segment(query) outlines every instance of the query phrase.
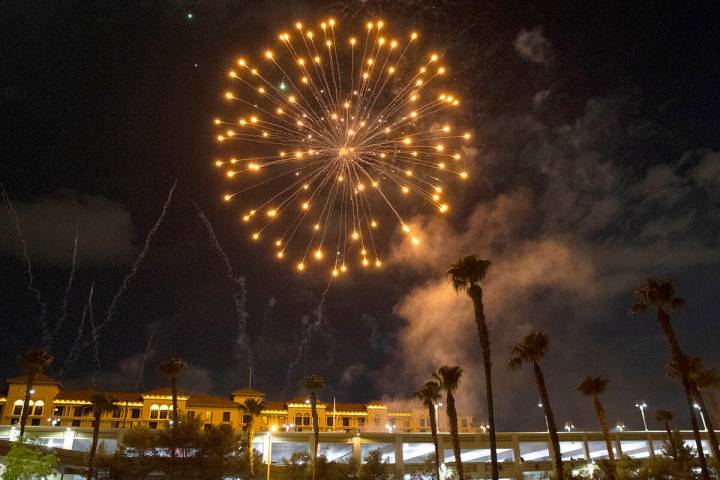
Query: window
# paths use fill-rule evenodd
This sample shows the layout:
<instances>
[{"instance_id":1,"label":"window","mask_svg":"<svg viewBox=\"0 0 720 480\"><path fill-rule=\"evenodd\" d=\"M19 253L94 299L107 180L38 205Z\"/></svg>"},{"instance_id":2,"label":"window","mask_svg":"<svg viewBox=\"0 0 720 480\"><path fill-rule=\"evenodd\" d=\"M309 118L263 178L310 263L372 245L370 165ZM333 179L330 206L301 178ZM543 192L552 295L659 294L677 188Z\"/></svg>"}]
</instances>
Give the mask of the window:
<instances>
[{"instance_id":1,"label":"window","mask_svg":"<svg viewBox=\"0 0 720 480\"><path fill-rule=\"evenodd\" d=\"M38 418L35 418L31 419L31 425L34 426L39 426L40 424L40 419Z\"/></svg>"},{"instance_id":2,"label":"window","mask_svg":"<svg viewBox=\"0 0 720 480\"><path fill-rule=\"evenodd\" d=\"M302 425L302 417L299 413L295 418L295 425Z\"/></svg>"},{"instance_id":3,"label":"window","mask_svg":"<svg viewBox=\"0 0 720 480\"><path fill-rule=\"evenodd\" d=\"M207 422L211 422L212 420L212 411L205 411L205 421Z\"/></svg>"},{"instance_id":4,"label":"window","mask_svg":"<svg viewBox=\"0 0 720 480\"><path fill-rule=\"evenodd\" d=\"M64 414L64 407L62 406L58 406L54 408L54 416L63 416Z\"/></svg>"},{"instance_id":5,"label":"window","mask_svg":"<svg viewBox=\"0 0 720 480\"><path fill-rule=\"evenodd\" d=\"M120 408L115 407L114 409L113 407L112 416L114 418L120 418L122 412Z\"/></svg>"},{"instance_id":6,"label":"window","mask_svg":"<svg viewBox=\"0 0 720 480\"><path fill-rule=\"evenodd\" d=\"M334 426L334 418L332 417L328 417L326 420L327 426L331 427Z\"/></svg>"},{"instance_id":7,"label":"window","mask_svg":"<svg viewBox=\"0 0 720 480\"><path fill-rule=\"evenodd\" d=\"M113 421L111 424L111 428L118 429L120 425L120 422L116 421Z\"/></svg>"},{"instance_id":8,"label":"window","mask_svg":"<svg viewBox=\"0 0 720 480\"><path fill-rule=\"evenodd\" d=\"M151 409L150 414L150 418L153 419L157 419L159 415L159 410L155 409Z\"/></svg>"},{"instance_id":9,"label":"window","mask_svg":"<svg viewBox=\"0 0 720 480\"><path fill-rule=\"evenodd\" d=\"M466 417L461 419L461 424L462 428L467 428L468 424Z\"/></svg>"},{"instance_id":10,"label":"window","mask_svg":"<svg viewBox=\"0 0 720 480\"><path fill-rule=\"evenodd\" d=\"M73 416L78 417L80 417L84 415L84 407L80 406L78 407L74 407L73 412Z\"/></svg>"},{"instance_id":11,"label":"window","mask_svg":"<svg viewBox=\"0 0 720 480\"><path fill-rule=\"evenodd\" d=\"M158 422L149 422L149 429L157 429Z\"/></svg>"},{"instance_id":12,"label":"window","mask_svg":"<svg viewBox=\"0 0 720 480\"><path fill-rule=\"evenodd\" d=\"M191 418L195 418L195 411L187 411L187 417L193 419Z\"/></svg>"},{"instance_id":13,"label":"window","mask_svg":"<svg viewBox=\"0 0 720 480\"><path fill-rule=\"evenodd\" d=\"M426 426L426 422L425 417L421 417L419 423L420 427L424 427Z\"/></svg>"},{"instance_id":14,"label":"window","mask_svg":"<svg viewBox=\"0 0 720 480\"><path fill-rule=\"evenodd\" d=\"M41 416L43 413L44 406L41 404L35 406L32 412L33 415L37 416Z\"/></svg>"},{"instance_id":15,"label":"window","mask_svg":"<svg viewBox=\"0 0 720 480\"><path fill-rule=\"evenodd\" d=\"M380 418L376 416L374 419L374 425L377 426L375 427L380 426Z\"/></svg>"},{"instance_id":16,"label":"window","mask_svg":"<svg viewBox=\"0 0 720 480\"><path fill-rule=\"evenodd\" d=\"M222 418L223 422L230 422L230 420L231 412L229 412L225 411L227 412L223 412L223 416Z\"/></svg>"},{"instance_id":17,"label":"window","mask_svg":"<svg viewBox=\"0 0 720 480\"><path fill-rule=\"evenodd\" d=\"M303 425L305 426L309 426L311 423L311 418L309 414L305 414L303 418Z\"/></svg>"},{"instance_id":18,"label":"window","mask_svg":"<svg viewBox=\"0 0 720 480\"><path fill-rule=\"evenodd\" d=\"M161 409L159 413L159 418L164 420L168 418L168 413L170 412L166 409Z\"/></svg>"},{"instance_id":19,"label":"window","mask_svg":"<svg viewBox=\"0 0 720 480\"><path fill-rule=\"evenodd\" d=\"M136 419L140 418L141 414L141 410L137 408L135 408L131 410L131 418Z\"/></svg>"},{"instance_id":20,"label":"window","mask_svg":"<svg viewBox=\"0 0 720 480\"><path fill-rule=\"evenodd\" d=\"M343 427L349 427L350 425L350 418L348 417L342 417L342 423Z\"/></svg>"},{"instance_id":21,"label":"window","mask_svg":"<svg viewBox=\"0 0 720 480\"><path fill-rule=\"evenodd\" d=\"M20 405L15 405L13 411L13 415L21 415L22 410L23 408L22 404Z\"/></svg>"},{"instance_id":22,"label":"window","mask_svg":"<svg viewBox=\"0 0 720 480\"><path fill-rule=\"evenodd\" d=\"M81 425L81 421L79 420L72 420L72 426L77 427L79 427Z\"/></svg>"}]
</instances>

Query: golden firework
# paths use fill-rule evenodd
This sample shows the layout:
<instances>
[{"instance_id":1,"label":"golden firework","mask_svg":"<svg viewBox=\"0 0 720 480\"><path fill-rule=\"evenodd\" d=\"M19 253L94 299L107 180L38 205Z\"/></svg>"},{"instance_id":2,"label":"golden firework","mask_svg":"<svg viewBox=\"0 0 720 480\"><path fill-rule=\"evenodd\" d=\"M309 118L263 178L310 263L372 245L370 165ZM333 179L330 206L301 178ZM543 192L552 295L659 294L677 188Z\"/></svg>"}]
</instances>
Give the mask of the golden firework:
<instances>
[{"instance_id":1,"label":"golden firework","mask_svg":"<svg viewBox=\"0 0 720 480\"><path fill-rule=\"evenodd\" d=\"M281 52L265 49L257 63L240 57L228 74L235 85L223 94L226 100L243 108L239 118L216 118L217 140L233 151L228 157L215 161L215 166L223 169L228 181L243 186L232 188L222 197L228 202L238 198L248 203L241 220L254 226L249 236L255 241L270 237L278 259L293 258L297 271L304 271L313 263L329 263L328 271L333 277L346 273L353 263L361 267L382 266L377 238L381 223L391 218L414 246L421 241L402 217L403 206L414 198L430 203L440 215L448 212L443 178L468 179L461 147L470 137L469 132L458 132L446 121L461 102L455 94L439 89L447 70L438 54L419 55L412 48L419 36L414 31L401 40L385 32L383 21L368 22L362 35L341 38L334 18L321 23L317 32L297 22L293 33L280 33Z\"/></svg>"}]
</instances>

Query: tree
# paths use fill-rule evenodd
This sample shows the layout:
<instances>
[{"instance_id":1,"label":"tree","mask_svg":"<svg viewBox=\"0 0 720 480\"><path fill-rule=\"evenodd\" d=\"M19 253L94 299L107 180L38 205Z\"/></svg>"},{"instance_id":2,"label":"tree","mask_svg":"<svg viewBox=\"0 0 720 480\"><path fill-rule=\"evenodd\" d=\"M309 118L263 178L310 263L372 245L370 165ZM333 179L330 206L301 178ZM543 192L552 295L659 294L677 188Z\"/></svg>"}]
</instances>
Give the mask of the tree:
<instances>
[{"instance_id":1,"label":"tree","mask_svg":"<svg viewBox=\"0 0 720 480\"><path fill-rule=\"evenodd\" d=\"M692 387L683 360L683 353L671 323L668 311L683 308L686 304L685 300L675 296L675 285L671 280L650 278L642 285L634 290L634 302L628 311L633 316L642 314L654 307L658 322L671 350L671 358L680 368L679 374L687 403L703 478L709 480L710 478L706 460L704 455L698 423L694 408Z\"/></svg>"},{"instance_id":2,"label":"tree","mask_svg":"<svg viewBox=\"0 0 720 480\"><path fill-rule=\"evenodd\" d=\"M684 367L687 373L692 390L698 406L705 420L705 424L707 428L711 451L714 458L720 458L720 451L715 433L712 417L706 406L703 393L707 388L711 386L714 380L713 373L705 368L702 358L687 355L683 353L682 356ZM671 361L668 367L668 373L670 377L679 379L681 368L675 361Z\"/></svg>"},{"instance_id":3,"label":"tree","mask_svg":"<svg viewBox=\"0 0 720 480\"><path fill-rule=\"evenodd\" d=\"M673 411L661 409L656 411L655 419L663 424L667 433L668 437L668 444L670 447L673 454L677 457L678 447L675 441L675 437L669 423L673 420L674 416Z\"/></svg>"},{"instance_id":4,"label":"tree","mask_svg":"<svg viewBox=\"0 0 720 480\"><path fill-rule=\"evenodd\" d=\"M463 372L462 368L458 366L441 366L433 376L438 382L440 386L446 393L446 406L449 423L457 472L459 480L464 480L464 471L461 456L461 451L455 402L454 393L458 388Z\"/></svg>"},{"instance_id":5,"label":"tree","mask_svg":"<svg viewBox=\"0 0 720 480\"><path fill-rule=\"evenodd\" d=\"M21 369L26 376L26 384L22 410L20 421L20 431L19 435L22 439L24 435L27 418L30 413L30 401L31 391L37 375L43 372L53 361L53 357L43 348L32 348L20 356L20 365Z\"/></svg>"},{"instance_id":6,"label":"tree","mask_svg":"<svg viewBox=\"0 0 720 480\"><path fill-rule=\"evenodd\" d=\"M473 302L475 318L483 359L488 417L492 472L492 479L497 480L499 476L497 453L492 384L490 339L484 309L482 288L480 284L485 277L491 265L491 261L479 259L475 254L458 259L446 273L450 280L455 292L466 292Z\"/></svg>"},{"instance_id":7,"label":"tree","mask_svg":"<svg viewBox=\"0 0 720 480\"><path fill-rule=\"evenodd\" d=\"M416 392L416 396L421 400L423 404L428 410L430 424L434 447L434 461L433 470L435 475L435 479L439 480L440 456L437 421L436 416L436 404L441 398L441 387L437 382L429 381L424 384L422 388Z\"/></svg>"},{"instance_id":8,"label":"tree","mask_svg":"<svg viewBox=\"0 0 720 480\"><path fill-rule=\"evenodd\" d=\"M310 396L312 423L314 438L314 446L312 454L313 463L312 474L312 479L315 480L316 476L316 466L319 448L319 430L317 408L317 397L316 392L325 386L325 381L324 377L317 375L311 375L304 378L304 388L309 392Z\"/></svg>"},{"instance_id":9,"label":"tree","mask_svg":"<svg viewBox=\"0 0 720 480\"><path fill-rule=\"evenodd\" d=\"M255 418L258 417L265 408L265 403L253 398L249 398L244 401L242 406L247 417L246 431L247 437L247 457L248 467L250 474L250 478L254 478L255 473L254 470L254 457L253 442L255 425L254 424Z\"/></svg>"},{"instance_id":10,"label":"tree","mask_svg":"<svg viewBox=\"0 0 720 480\"><path fill-rule=\"evenodd\" d=\"M612 478L615 477L617 467L613 448L609 430L607 423L604 407L599 398L604 392L609 381L608 379L602 376L587 376L577 388L579 392L592 398L605 441L612 470Z\"/></svg>"},{"instance_id":11,"label":"tree","mask_svg":"<svg viewBox=\"0 0 720 480\"><path fill-rule=\"evenodd\" d=\"M170 378L171 384L172 403L173 409L172 416L173 414L173 428L176 428L178 421L179 411L178 413L177 396L177 377L181 371L185 369L188 365L183 360L177 357L172 357L159 367L162 373L162 374Z\"/></svg>"},{"instance_id":12,"label":"tree","mask_svg":"<svg viewBox=\"0 0 720 480\"><path fill-rule=\"evenodd\" d=\"M378 449L370 451L365 458L365 461L360 470L359 480L390 480L391 475L389 462L383 460L381 450Z\"/></svg>"},{"instance_id":13,"label":"tree","mask_svg":"<svg viewBox=\"0 0 720 480\"><path fill-rule=\"evenodd\" d=\"M549 340L547 335L542 332L532 331L523 338L522 342L511 347L511 358L508 363L508 367L512 369L520 369L523 363L528 363L532 364L535 380L539 393L547 422L553 450L556 475L559 480L564 480L563 465L556 425L543 373L539 363L549 348Z\"/></svg>"},{"instance_id":14,"label":"tree","mask_svg":"<svg viewBox=\"0 0 720 480\"><path fill-rule=\"evenodd\" d=\"M101 420L103 413L114 410L114 402L117 400L108 395L96 391L91 398L93 415L94 419L93 424L93 433L91 446L88 459L88 463L87 480L91 480L95 477L94 462L97 450Z\"/></svg>"},{"instance_id":15,"label":"tree","mask_svg":"<svg viewBox=\"0 0 720 480\"><path fill-rule=\"evenodd\" d=\"M21 437L15 442L11 443L10 449L6 457L5 470L1 478L8 480L29 480L43 478L47 478L56 472L56 467L58 460L54 453L45 453L43 447L30 440Z\"/></svg>"}]
</instances>

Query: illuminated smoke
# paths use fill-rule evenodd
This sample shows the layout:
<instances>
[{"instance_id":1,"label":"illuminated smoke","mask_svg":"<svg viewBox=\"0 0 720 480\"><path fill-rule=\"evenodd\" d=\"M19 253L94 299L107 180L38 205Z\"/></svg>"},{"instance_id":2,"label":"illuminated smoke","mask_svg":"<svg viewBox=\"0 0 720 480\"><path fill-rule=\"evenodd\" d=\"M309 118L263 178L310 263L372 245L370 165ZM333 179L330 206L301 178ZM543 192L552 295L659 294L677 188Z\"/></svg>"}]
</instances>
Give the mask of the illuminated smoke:
<instances>
[{"instance_id":1,"label":"illuminated smoke","mask_svg":"<svg viewBox=\"0 0 720 480\"><path fill-rule=\"evenodd\" d=\"M301 324L301 336L296 357L289 365L287 376L287 386L289 389L296 368L302 360L308 355L310 343L314 332L318 330L322 331L322 327L326 325L323 314L324 304L332 283L332 277L328 282L318 304L313 313L313 320L306 315L302 317ZM332 344L328 343L328 350Z\"/></svg>"},{"instance_id":2,"label":"illuminated smoke","mask_svg":"<svg viewBox=\"0 0 720 480\"><path fill-rule=\"evenodd\" d=\"M233 296L238 324L238 328L236 344L240 352L244 354L247 360L248 365L252 368L253 360L253 353L247 335L247 323L249 315L246 308L247 298L247 294L245 278L239 275L235 276L228 256L219 243L214 230L209 220L199 206L193 202L196 209L207 230L214 248L223 261L225 266L227 278L234 284L235 288L233 292Z\"/></svg>"},{"instance_id":3,"label":"illuminated smoke","mask_svg":"<svg viewBox=\"0 0 720 480\"><path fill-rule=\"evenodd\" d=\"M140 365L134 389L134 393L138 391L139 385L142 380L144 373L144 368L147 360L150 354L151 349L151 345L159 325L157 321L153 326L153 327L148 338Z\"/></svg>"},{"instance_id":4,"label":"illuminated smoke","mask_svg":"<svg viewBox=\"0 0 720 480\"><path fill-rule=\"evenodd\" d=\"M120 298L125 292L136 275L140 266L143 262L153 239L157 232L166 214L174 193L177 183L177 179L173 184L170 190L167 198L164 204L160 215L152 228L147 235L142 251L141 251L127 276L124 278L120 288L112 299L105 318L97 327L98 336L104 328L113 318L116 313L117 305Z\"/></svg>"},{"instance_id":5,"label":"illuminated smoke","mask_svg":"<svg viewBox=\"0 0 720 480\"><path fill-rule=\"evenodd\" d=\"M16 236L21 244L23 257L26 265L27 285L27 290L35 299L40 309L40 315L39 319L43 340L49 337L48 327L46 319L47 315L47 305L42 301L40 291L34 285L34 278L28 246L23 234L18 215L7 192L1 182L0 184L0 192L3 199L12 218Z\"/></svg>"},{"instance_id":6,"label":"illuminated smoke","mask_svg":"<svg viewBox=\"0 0 720 480\"><path fill-rule=\"evenodd\" d=\"M89 291L88 298L83 309L78 328L78 332L70 350L58 375L61 379L64 377L68 370L76 361L81 348L81 344L84 333L84 329L85 323L92 305L92 300L94 293L94 281Z\"/></svg>"},{"instance_id":7,"label":"illuminated smoke","mask_svg":"<svg viewBox=\"0 0 720 480\"><path fill-rule=\"evenodd\" d=\"M273 296L268 301L265 308L263 312L262 321L262 331L261 338L266 341L270 341L272 318L277 301Z\"/></svg>"},{"instance_id":8,"label":"illuminated smoke","mask_svg":"<svg viewBox=\"0 0 720 480\"><path fill-rule=\"evenodd\" d=\"M96 385L97 377L99 374L101 369L101 365L99 347L99 338L94 318L93 306L92 301L92 297L89 297L88 302L88 318L90 323L92 340L93 356L95 367L91 376L91 384L94 388Z\"/></svg>"},{"instance_id":9,"label":"illuminated smoke","mask_svg":"<svg viewBox=\"0 0 720 480\"><path fill-rule=\"evenodd\" d=\"M68 280L64 293L60 316L53 330L51 337L44 342L50 348L52 345L59 332L61 327L67 316L68 303L70 294L76 271L76 266L78 243L78 227L76 226L73 248L72 265Z\"/></svg>"}]
</instances>

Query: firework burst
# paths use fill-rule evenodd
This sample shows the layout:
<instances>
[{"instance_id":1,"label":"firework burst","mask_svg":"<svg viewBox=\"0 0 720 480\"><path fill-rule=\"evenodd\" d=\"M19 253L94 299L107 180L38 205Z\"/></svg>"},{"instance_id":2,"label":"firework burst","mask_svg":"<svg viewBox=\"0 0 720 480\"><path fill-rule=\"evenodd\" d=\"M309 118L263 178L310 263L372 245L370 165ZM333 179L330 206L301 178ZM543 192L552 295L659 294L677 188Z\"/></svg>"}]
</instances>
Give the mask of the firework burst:
<instances>
[{"instance_id":1,"label":"firework burst","mask_svg":"<svg viewBox=\"0 0 720 480\"><path fill-rule=\"evenodd\" d=\"M445 181L467 179L461 145L471 137L469 132L459 132L448 122L461 102L456 95L441 88L448 71L438 53L419 54L414 48L419 36L415 31L399 40L386 32L383 21L368 22L361 36L342 36L333 18L312 29L298 22L292 32L279 34L280 51L266 50L256 63L241 57L228 73L233 85L224 95L232 110L228 118L216 118L217 140L228 153L214 165L223 171L231 185L223 200L243 203L242 221L253 226L249 236L256 242L269 237L278 259L291 259L296 269L303 272L313 263L325 263L332 276L339 276L354 266L381 267L380 227L393 225L416 245L420 240L403 216L415 201L425 202L441 215L449 211Z\"/></svg>"}]
</instances>

